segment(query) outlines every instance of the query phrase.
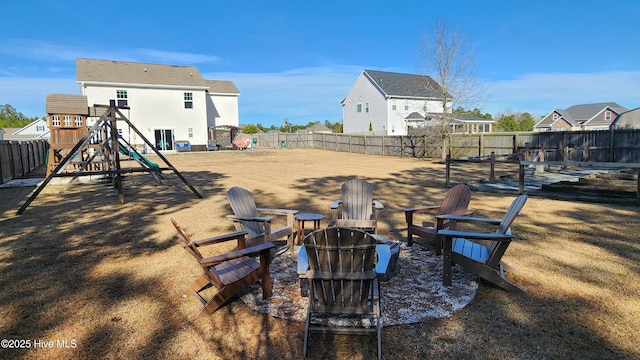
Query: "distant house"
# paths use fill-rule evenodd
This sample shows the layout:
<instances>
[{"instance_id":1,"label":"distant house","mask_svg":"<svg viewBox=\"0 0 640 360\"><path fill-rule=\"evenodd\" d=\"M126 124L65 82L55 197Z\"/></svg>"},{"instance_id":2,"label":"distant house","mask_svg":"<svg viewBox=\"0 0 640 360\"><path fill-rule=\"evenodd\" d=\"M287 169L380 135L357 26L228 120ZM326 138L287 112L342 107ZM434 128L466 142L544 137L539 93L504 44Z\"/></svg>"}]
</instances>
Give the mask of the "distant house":
<instances>
[{"instance_id":1,"label":"distant house","mask_svg":"<svg viewBox=\"0 0 640 360\"><path fill-rule=\"evenodd\" d=\"M574 105L566 109L555 109L543 117L534 127L534 131L540 132L549 131L569 131L592 130L605 130L609 128L615 118L620 114L628 110L624 107L614 102Z\"/></svg>"},{"instance_id":2,"label":"distant house","mask_svg":"<svg viewBox=\"0 0 640 360\"><path fill-rule=\"evenodd\" d=\"M611 129L640 129L640 108L635 108L637 109L630 110L622 113L618 115L611 125Z\"/></svg>"},{"instance_id":3,"label":"distant house","mask_svg":"<svg viewBox=\"0 0 640 360\"><path fill-rule=\"evenodd\" d=\"M343 133L371 133L385 135L407 135L410 128L424 128L438 125L443 111L443 105L441 96L442 90L439 84L429 76L369 70L363 70L348 94L341 102L343 109ZM490 131L493 120L463 118L448 121L453 131L462 132L471 132ZM452 97L447 94L447 108L451 108Z\"/></svg>"},{"instance_id":4,"label":"distant house","mask_svg":"<svg viewBox=\"0 0 640 360\"><path fill-rule=\"evenodd\" d=\"M309 133L333 133L332 129L329 128L321 124L317 123L316 123L303 130Z\"/></svg>"},{"instance_id":5,"label":"distant house","mask_svg":"<svg viewBox=\"0 0 640 360\"><path fill-rule=\"evenodd\" d=\"M90 105L98 104L108 105L110 100L115 100L118 106L128 106L129 110L122 110L124 115L161 151L174 151L176 141L189 141L192 149L207 150L209 128L221 125L239 126L238 97L240 93L231 81L205 80L196 67L88 59L80 58L77 62L77 81L80 85L82 95L86 96ZM134 135L126 132L121 135L127 138L131 144L141 145L143 142ZM98 116L102 114L91 114Z\"/></svg>"},{"instance_id":6,"label":"distant house","mask_svg":"<svg viewBox=\"0 0 640 360\"><path fill-rule=\"evenodd\" d=\"M46 122L42 119L38 119L21 128L4 128L4 136L0 138L6 140L24 140L49 139L49 130Z\"/></svg>"}]
</instances>

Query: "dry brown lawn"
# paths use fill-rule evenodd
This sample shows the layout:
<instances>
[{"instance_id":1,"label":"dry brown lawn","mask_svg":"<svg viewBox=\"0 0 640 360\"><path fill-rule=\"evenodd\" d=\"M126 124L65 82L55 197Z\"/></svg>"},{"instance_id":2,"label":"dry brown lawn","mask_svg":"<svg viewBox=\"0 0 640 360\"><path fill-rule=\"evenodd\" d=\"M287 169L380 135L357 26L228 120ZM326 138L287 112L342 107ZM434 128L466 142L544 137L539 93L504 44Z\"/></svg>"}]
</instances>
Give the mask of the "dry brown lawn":
<instances>
[{"instance_id":1,"label":"dry brown lawn","mask_svg":"<svg viewBox=\"0 0 640 360\"><path fill-rule=\"evenodd\" d=\"M0 189L0 338L30 340L31 349L0 349L0 358L39 359L203 358L210 359L300 359L304 325L259 314L237 300L210 316L193 321L200 304L195 298L182 299L182 291L201 271L196 263L177 243L169 218L174 217L195 239L231 231L233 226L224 216L231 212L224 193L234 184L252 190L259 206L291 208L329 215L328 204L339 196L341 184L350 177L363 177L376 184L376 197L385 204L380 233L395 239L405 238L404 206L438 204L446 192L443 165L425 160L358 155L318 150L259 150L255 151L175 154L167 158L205 197L199 200L171 174L165 174L173 186L157 185L148 175L130 176L125 183L125 205L119 205L117 191L104 185L74 185L62 194L60 185L48 185L20 217L14 214L33 188ZM511 294L483 282L474 301L451 318L383 328L383 356L388 359L458 358L531 359L581 358L586 359L640 358L640 334L640 218L637 207L552 200L532 196L513 227L518 239L503 258L519 272L508 277L527 291L528 296ZM369 337L312 336L310 359L369 359L375 356L375 341ZM474 192L471 207L477 216L500 217L515 195ZM484 176L486 169L469 167L466 173L457 173L454 182ZM65 339L69 348L59 347ZM53 348L43 348L51 340Z\"/></svg>"}]
</instances>

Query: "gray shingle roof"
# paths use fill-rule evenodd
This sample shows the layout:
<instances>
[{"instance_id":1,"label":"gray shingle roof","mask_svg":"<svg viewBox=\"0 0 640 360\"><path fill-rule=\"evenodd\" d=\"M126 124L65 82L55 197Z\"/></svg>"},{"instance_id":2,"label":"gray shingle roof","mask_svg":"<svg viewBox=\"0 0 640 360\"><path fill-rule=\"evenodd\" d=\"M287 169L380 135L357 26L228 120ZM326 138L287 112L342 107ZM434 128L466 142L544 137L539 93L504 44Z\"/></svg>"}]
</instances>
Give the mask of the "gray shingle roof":
<instances>
[{"instance_id":1,"label":"gray shingle roof","mask_svg":"<svg viewBox=\"0 0 640 360\"><path fill-rule=\"evenodd\" d=\"M46 110L47 114L58 114L81 115L88 115L88 101L86 96L82 95L54 94L47 94L46 99Z\"/></svg>"},{"instance_id":2,"label":"gray shingle roof","mask_svg":"<svg viewBox=\"0 0 640 360\"><path fill-rule=\"evenodd\" d=\"M77 78L77 82L101 82L131 84L165 85L184 86L201 86L206 88L208 86L196 67L129 62L106 60L98 60L82 58L78 58L76 66Z\"/></svg>"},{"instance_id":3,"label":"gray shingle roof","mask_svg":"<svg viewBox=\"0 0 640 360\"><path fill-rule=\"evenodd\" d=\"M568 115L571 116L571 119L576 122L581 123L589 119L607 107L611 108L613 110L617 113L619 113L629 110L622 106L621 106L614 102L603 102L605 103L582 104L578 105L574 105L565 110Z\"/></svg>"},{"instance_id":4,"label":"gray shingle roof","mask_svg":"<svg viewBox=\"0 0 640 360\"><path fill-rule=\"evenodd\" d=\"M236 86L231 81L219 80L205 80L205 81L209 87L209 93L223 93L236 94L240 94L240 93Z\"/></svg>"},{"instance_id":5,"label":"gray shingle roof","mask_svg":"<svg viewBox=\"0 0 640 360\"><path fill-rule=\"evenodd\" d=\"M369 70L364 70L364 74L372 81L379 86L386 96L393 97L426 98L440 98L442 89L438 83L434 81L431 77L423 75L409 74ZM448 98L451 95L447 94Z\"/></svg>"},{"instance_id":6,"label":"gray shingle roof","mask_svg":"<svg viewBox=\"0 0 640 360\"><path fill-rule=\"evenodd\" d=\"M417 112L412 112L403 119L408 120L425 120L425 116Z\"/></svg>"}]
</instances>

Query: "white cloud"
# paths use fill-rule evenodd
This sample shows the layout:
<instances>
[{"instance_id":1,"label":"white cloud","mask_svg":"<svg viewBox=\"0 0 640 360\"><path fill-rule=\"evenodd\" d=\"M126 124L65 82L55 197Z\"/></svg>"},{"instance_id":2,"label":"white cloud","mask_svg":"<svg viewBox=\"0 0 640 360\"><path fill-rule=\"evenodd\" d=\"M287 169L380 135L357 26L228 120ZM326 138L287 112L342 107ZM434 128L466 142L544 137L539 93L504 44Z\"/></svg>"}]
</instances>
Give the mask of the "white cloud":
<instances>
[{"instance_id":1,"label":"white cloud","mask_svg":"<svg viewBox=\"0 0 640 360\"><path fill-rule=\"evenodd\" d=\"M220 57L210 55L179 52L175 52L151 49L135 49L131 52L136 56L142 59L145 59L144 62L155 62L165 64L180 64L193 65L205 63L217 63L221 61Z\"/></svg>"},{"instance_id":2,"label":"white cloud","mask_svg":"<svg viewBox=\"0 0 640 360\"><path fill-rule=\"evenodd\" d=\"M101 46L99 47L87 45L71 45L52 43L34 40L9 40L3 42L0 46L0 54L11 57L16 58L47 61L74 62L78 58L104 59L124 61L147 62L152 62L183 65L184 64L192 65L206 63L216 63L222 60L217 56L202 54L182 52L175 52L155 49L141 48L133 48L119 49L111 46L107 47Z\"/></svg>"},{"instance_id":3,"label":"white cloud","mask_svg":"<svg viewBox=\"0 0 640 360\"><path fill-rule=\"evenodd\" d=\"M239 99L240 123L261 123L266 126L281 124L285 118L295 124L303 125L311 121L322 120L341 121L342 109L340 102L350 90L364 66L328 66L322 67L302 68L270 73L228 72L214 72L202 73L206 79L231 80L242 93ZM564 108L577 104L613 101L630 109L640 106L640 72L624 71L593 73L535 73L523 75L513 79L489 82L487 94L491 96L489 103L480 107L482 111L497 115L507 110L528 112L537 117L557 108ZM70 77L15 77L11 75L0 78L0 102L9 104L27 116L44 116L46 93L81 94L73 73ZM391 71L403 71L394 69L381 69Z\"/></svg>"},{"instance_id":4,"label":"white cloud","mask_svg":"<svg viewBox=\"0 0 640 360\"><path fill-rule=\"evenodd\" d=\"M596 73L535 73L523 75L510 80L503 80L491 82L488 91L491 95L491 100L483 111L495 114L500 113L507 109L529 112L535 116L543 115L555 109L563 109L578 104L605 102L615 102L630 109L640 106L640 71L609 71Z\"/></svg>"},{"instance_id":5,"label":"white cloud","mask_svg":"<svg viewBox=\"0 0 640 360\"><path fill-rule=\"evenodd\" d=\"M261 123L266 126L271 124L280 125L285 118L295 124L305 125L309 122L319 120L342 121L342 109L340 102L350 90L363 68L359 66L336 66L334 67L320 67L295 69L274 73L206 73L202 75L208 79L227 80L232 81L238 88L241 93L239 100L240 106L240 123Z\"/></svg>"}]
</instances>

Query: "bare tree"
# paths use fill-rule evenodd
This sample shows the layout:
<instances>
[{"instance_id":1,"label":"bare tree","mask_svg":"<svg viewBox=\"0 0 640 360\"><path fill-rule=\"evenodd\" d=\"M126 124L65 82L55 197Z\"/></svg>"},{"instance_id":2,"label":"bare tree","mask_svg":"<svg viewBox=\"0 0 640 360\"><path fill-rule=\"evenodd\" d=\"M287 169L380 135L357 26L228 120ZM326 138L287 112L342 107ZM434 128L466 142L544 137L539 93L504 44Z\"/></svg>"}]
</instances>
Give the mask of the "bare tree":
<instances>
[{"instance_id":1,"label":"bare tree","mask_svg":"<svg viewBox=\"0 0 640 360\"><path fill-rule=\"evenodd\" d=\"M476 74L474 67L475 63L473 54L468 50L464 36L457 29L449 30L444 23L439 23L435 26L433 34L425 34L421 41L420 48L425 74L430 77L433 81L425 77L424 86L436 94L442 104L442 113L428 114L438 119L434 131L427 132L432 134L430 141L441 146L441 156L444 161L448 151L451 129L451 122L456 116L454 109L474 108L481 102L484 95L484 89Z\"/></svg>"}]
</instances>

